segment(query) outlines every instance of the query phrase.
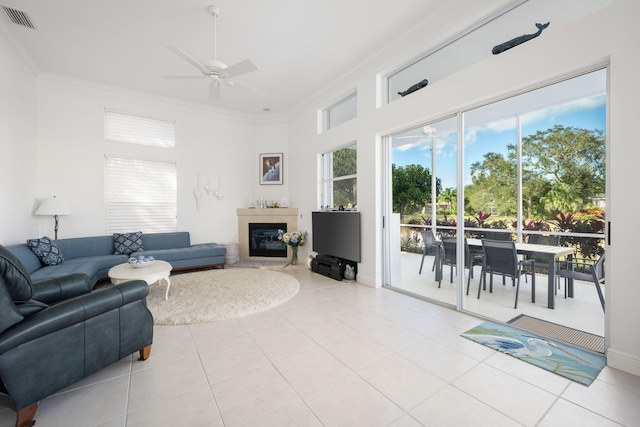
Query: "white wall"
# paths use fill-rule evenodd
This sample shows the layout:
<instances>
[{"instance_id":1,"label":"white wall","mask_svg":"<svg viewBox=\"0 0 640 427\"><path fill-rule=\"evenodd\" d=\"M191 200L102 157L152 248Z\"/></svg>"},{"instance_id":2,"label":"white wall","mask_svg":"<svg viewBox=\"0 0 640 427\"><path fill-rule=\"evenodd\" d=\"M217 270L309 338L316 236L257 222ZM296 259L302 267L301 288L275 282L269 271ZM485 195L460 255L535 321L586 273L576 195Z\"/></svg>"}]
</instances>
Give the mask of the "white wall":
<instances>
[{"instance_id":1,"label":"white wall","mask_svg":"<svg viewBox=\"0 0 640 427\"><path fill-rule=\"evenodd\" d=\"M609 365L640 375L640 340L634 327L640 323L640 291L633 259L636 255L635 233L629 233L626 224L635 224L638 210L628 192L633 186L628 171L637 169L637 105L640 95L637 73L640 64L636 51L640 36L636 19L640 14L640 5L630 0L616 0L613 5L561 27L550 27L542 37L456 73L394 103L376 108L376 82L379 75L409 60L432 45L428 34L413 34L409 43L406 37L388 50L384 59L375 59L336 83L333 87L298 109L290 118L290 153L301 162L296 168L296 183L291 189L303 216L318 208L317 198L302 192L317 184L317 170L314 165L320 153L332 150L354 140L358 141L358 205L363 219L362 262L359 267L358 282L380 287L383 281L383 245L381 184L382 180L381 164L383 156L380 137L389 133L545 84L611 63L610 115L607 208L613 245L607 247L607 332ZM358 89L358 118L323 134L317 135L317 111L331 105L341 93L345 93L355 85ZM470 20L467 15L447 21L455 31L456 24ZM527 7L535 7L536 1L530 1Z\"/></svg>"},{"instance_id":2,"label":"white wall","mask_svg":"<svg viewBox=\"0 0 640 427\"><path fill-rule=\"evenodd\" d=\"M72 216L61 217L59 238L105 234L104 191L103 171L105 155L132 157L148 160L176 162L178 179L178 230L191 232L193 243L216 241L222 243L237 241L236 208L247 207L249 197L262 196L279 200L287 194L287 184L264 189L258 185L258 152L286 152L287 136L286 122L280 118L258 121L251 117L207 107L139 94L47 74L40 79L38 91L38 193L31 196L41 199L54 195L65 198L73 212ZM175 150L104 141L104 108L109 108L149 117L175 120L177 141ZM39 221L37 232L29 230L30 236L51 233L51 221ZM207 195L203 187L208 182L213 188L218 188L218 176L223 199ZM198 185L202 197L198 210L193 192ZM134 184L143 186L143 182Z\"/></svg>"},{"instance_id":3,"label":"white wall","mask_svg":"<svg viewBox=\"0 0 640 427\"><path fill-rule=\"evenodd\" d=\"M637 191L633 190L640 152L638 145L638 103L640 99L640 85L637 80L640 67L640 57L637 52L640 39L640 28L637 21L640 16L640 2L629 0L616 0L613 10L602 18L607 20L607 32L603 34L611 51L610 86L608 174L609 179L608 198L611 242L608 249L607 309L610 327L608 331L611 346L607 354L609 365L640 375L640 337L636 329L640 322L640 289L638 285L637 254L637 235L634 228L638 217Z\"/></svg>"},{"instance_id":4,"label":"white wall","mask_svg":"<svg viewBox=\"0 0 640 427\"><path fill-rule=\"evenodd\" d=\"M36 100L35 69L9 42L10 32L0 25L0 151L2 158L0 174L0 243L14 243L21 239L23 230L35 228L35 220L32 214L37 206L33 197L36 192L38 173L35 160L37 148L36 143L37 128L36 115Z\"/></svg>"}]
</instances>

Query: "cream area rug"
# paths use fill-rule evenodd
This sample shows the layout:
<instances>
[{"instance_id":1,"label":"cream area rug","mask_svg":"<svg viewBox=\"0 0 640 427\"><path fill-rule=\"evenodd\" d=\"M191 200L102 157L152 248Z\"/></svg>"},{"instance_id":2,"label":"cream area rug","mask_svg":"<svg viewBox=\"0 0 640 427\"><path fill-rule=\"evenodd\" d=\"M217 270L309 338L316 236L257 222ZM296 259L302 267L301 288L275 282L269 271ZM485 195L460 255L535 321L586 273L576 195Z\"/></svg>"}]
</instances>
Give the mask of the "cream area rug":
<instances>
[{"instance_id":1,"label":"cream area rug","mask_svg":"<svg viewBox=\"0 0 640 427\"><path fill-rule=\"evenodd\" d=\"M278 305L293 297L299 290L299 282L293 277L284 273L268 270L235 268L233 269L218 269L174 275L170 277L171 283L168 301L163 298L167 286L164 282L152 284L149 288L147 304L153 315L155 325L178 325L206 323L249 315L263 311Z\"/></svg>"}]
</instances>

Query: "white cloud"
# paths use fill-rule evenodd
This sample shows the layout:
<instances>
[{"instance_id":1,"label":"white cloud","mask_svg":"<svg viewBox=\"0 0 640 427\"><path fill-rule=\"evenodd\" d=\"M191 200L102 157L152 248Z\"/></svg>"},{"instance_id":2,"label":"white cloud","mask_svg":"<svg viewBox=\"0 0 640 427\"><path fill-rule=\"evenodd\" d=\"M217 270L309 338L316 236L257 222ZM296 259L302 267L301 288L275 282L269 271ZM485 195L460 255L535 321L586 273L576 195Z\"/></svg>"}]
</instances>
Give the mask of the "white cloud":
<instances>
[{"instance_id":1,"label":"white cloud","mask_svg":"<svg viewBox=\"0 0 640 427\"><path fill-rule=\"evenodd\" d=\"M524 126L542 121L550 121L554 124L557 116L579 113L579 112L593 110L605 104L606 100L605 96L596 96L553 106L525 114L522 117L522 122Z\"/></svg>"}]
</instances>

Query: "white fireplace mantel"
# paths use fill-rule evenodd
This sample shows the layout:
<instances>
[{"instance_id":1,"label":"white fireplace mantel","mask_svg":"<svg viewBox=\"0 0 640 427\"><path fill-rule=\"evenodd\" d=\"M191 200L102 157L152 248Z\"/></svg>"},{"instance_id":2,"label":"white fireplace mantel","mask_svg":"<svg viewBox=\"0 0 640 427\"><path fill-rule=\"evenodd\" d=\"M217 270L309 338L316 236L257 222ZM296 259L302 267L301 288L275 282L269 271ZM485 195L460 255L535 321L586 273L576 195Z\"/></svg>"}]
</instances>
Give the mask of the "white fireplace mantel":
<instances>
[{"instance_id":1,"label":"white fireplace mantel","mask_svg":"<svg viewBox=\"0 0 640 427\"><path fill-rule=\"evenodd\" d=\"M238 224L238 244L240 260L272 260L280 258L258 257L249 257L249 223L287 223L287 231L293 231L297 229L298 208L237 208ZM287 245L287 252L289 257L291 249Z\"/></svg>"}]
</instances>

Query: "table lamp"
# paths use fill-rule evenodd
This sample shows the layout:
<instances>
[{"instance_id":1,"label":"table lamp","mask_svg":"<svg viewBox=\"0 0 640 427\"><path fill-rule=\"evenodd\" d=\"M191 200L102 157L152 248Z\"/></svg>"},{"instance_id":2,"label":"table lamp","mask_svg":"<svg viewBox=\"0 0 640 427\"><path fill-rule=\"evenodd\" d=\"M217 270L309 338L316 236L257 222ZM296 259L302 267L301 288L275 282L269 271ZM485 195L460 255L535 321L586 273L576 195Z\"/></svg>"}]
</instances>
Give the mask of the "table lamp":
<instances>
[{"instance_id":1,"label":"table lamp","mask_svg":"<svg viewBox=\"0 0 640 427\"><path fill-rule=\"evenodd\" d=\"M54 196L44 200L40 205L35 214L38 215L53 215L55 222L54 231L55 235L54 239L57 240L59 217L61 215L69 215L72 213L70 209L64 200Z\"/></svg>"}]
</instances>

